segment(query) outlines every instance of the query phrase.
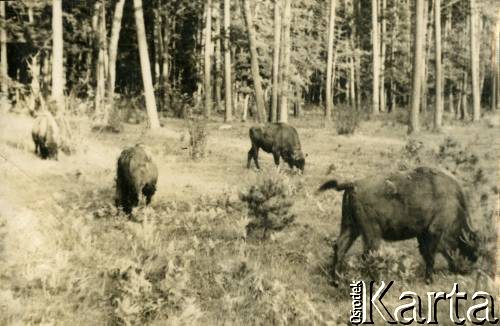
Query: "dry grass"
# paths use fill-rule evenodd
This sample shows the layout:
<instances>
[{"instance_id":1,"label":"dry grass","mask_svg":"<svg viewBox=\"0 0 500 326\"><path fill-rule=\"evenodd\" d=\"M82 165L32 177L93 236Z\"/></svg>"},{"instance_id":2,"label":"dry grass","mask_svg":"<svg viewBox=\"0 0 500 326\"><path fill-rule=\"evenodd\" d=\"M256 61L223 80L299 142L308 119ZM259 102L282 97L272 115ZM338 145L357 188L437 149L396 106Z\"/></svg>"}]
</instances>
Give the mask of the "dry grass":
<instances>
[{"instance_id":1,"label":"dry grass","mask_svg":"<svg viewBox=\"0 0 500 326\"><path fill-rule=\"evenodd\" d=\"M216 121L208 124L207 157L192 162L183 138L188 126L184 120L165 120L165 129L152 133L139 126L126 124L122 134L91 133L86 121L79 121L80 149L72 156L61 155L60 161L43 161L34 156L30 133L32 120L16 114L0 118L0 176L2 180L0 197L0 324L157 324L314 324L346 324L349 315L350 301L348 283L336 289L329 286L327 273L332 243L339 231L341 194L333 192L317 197L313 194L319 184L334 175L344 178L357 178L397 167L403 158L403 149L408 140L403 127L380 121L362 122L353 136L338 136L333 128L322 128L320 120L312 116L296 122L304 151L309 154L304 176L292 174L285 167L282 172L295 191L289 193L295 222L265 239L247 237L248 210L239 198L239 193L255 184L263 173L245 169L248 146L248 124L234 124L232 129L219 130ZM138 209L134 213L141 222L130 222L113 207L114 179L116 160L121 148L140 141L151 147L160 173L158 188L151 207ZM387 305L395 307L400 290L417 290L421 293L432 290L450 290L453 283L459 281L461 290L472 290L476 285L475 274L464 276L449 274L443 260L438 261L435 285L427 287L423 282L423 264L414 240L401 243L388 243L383 247L382 276L397 281ZM417 137L427 148L436 150L448 135L453 135L458 141L477 153L484 167L487 187L498 184L496 172L498 157L495 129L480 126L456 126L438 134L425 133ZM361 244L357 242L348 255L346 272L353 278L364 278L359 259ZM274 169L271 155L261 153L262 169L268 171ZM392 267L399 258L405 262L400 269Z\"/></svg>"}]
</instances>

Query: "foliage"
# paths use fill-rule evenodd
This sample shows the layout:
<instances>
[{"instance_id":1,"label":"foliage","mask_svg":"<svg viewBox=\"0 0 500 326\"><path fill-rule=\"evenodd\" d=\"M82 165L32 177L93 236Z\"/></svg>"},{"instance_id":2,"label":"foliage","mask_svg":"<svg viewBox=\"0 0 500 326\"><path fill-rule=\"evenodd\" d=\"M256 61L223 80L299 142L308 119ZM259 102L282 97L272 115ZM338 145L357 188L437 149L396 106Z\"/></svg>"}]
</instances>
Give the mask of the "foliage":
<instances>
[{"instance_id":1,"label":"foliage","mask_svg":"<svg viewBox=\"0 0 500 326\"><path fill-rule=\"evenodd\" d=\"M251 221L247 226L248 233L252 233L255 229L261 229L263 232L262 238L266 239L268 230L279 231L283 229L295 220L295 216L290 210L293 204L291 197L296 190L288 178L276 173L260 179L257 184L253 185L245 192L240 195L241 201L248 203L249 215Z\"/></svg>"},{"instance_id":2,"label":"foliage","mask_svg":"<svg viewBox=\"0 0 500 326\"><path fill-rule=\"evenodd\" d=\"M353 134L355 130L359 124L360 118L360 113L354 107L343 105L337 105L334 110L335 122L336 130L339 135L346 135Z\"/></svg>"},{"instance_id":3,"label":"foliage","mask_svg":"<svg viewBox=\"0 0 500 326\"><path fill-rule=\"evenodd\" d=\"M207 148L208 132L206 122L202 120L194 118L190 120L188 125L189 139L189 154L192 160L197 160L203 158L207 155Z\"/></svg>"}]
</instances>

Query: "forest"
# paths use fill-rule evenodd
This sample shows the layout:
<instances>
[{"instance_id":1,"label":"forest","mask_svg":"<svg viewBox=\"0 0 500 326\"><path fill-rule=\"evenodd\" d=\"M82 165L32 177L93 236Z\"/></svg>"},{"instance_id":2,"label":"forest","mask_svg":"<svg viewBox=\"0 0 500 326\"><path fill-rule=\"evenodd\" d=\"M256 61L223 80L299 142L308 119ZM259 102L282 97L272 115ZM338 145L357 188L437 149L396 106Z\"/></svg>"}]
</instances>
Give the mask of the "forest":
<instances>
[{"instance_id":1,"label":"forest","mask_svg":"<svg viewBox=\"0 0 500 326\"><path fill-rule=\"evenodd\" d=\"M500 227L498 178L500 111L500 4L495 0L21 0L0 2L0 311L0 324L220 325L279 324L347 325L350 313L349 281L362 279L395 280L394 293L385 298L388 308L400 305L397 293L411 288L419 293L451 288L456 281L464 291L498 292L500 263L496 256L500 245L495 226ZM436 258L434 283L426 283L426 267L416 239L388 242L366 256L362 240L356 241L344 260L344 280L332 287L332 262L341 230L344 206L342 192L317 193L317 188L332 178L349 181L392 173L405 173L423 165L445 170L463 188L481 258L474 263L452 251ZM139 143L147 147L144 157L156 163L156 192L127 213L115 203L121 187L117 175L124 150ZM293 128L305 163L297 170L283 162L274 169L273 156L261 151L259 169L252 130L276 124ZM56 135L55 156L39 147ZM459 267L459 271L449 271L447 261ZM448 315L444 304L437 311ZM256 167L249 166L254 154Z\"/></svg>"}]
</instances>

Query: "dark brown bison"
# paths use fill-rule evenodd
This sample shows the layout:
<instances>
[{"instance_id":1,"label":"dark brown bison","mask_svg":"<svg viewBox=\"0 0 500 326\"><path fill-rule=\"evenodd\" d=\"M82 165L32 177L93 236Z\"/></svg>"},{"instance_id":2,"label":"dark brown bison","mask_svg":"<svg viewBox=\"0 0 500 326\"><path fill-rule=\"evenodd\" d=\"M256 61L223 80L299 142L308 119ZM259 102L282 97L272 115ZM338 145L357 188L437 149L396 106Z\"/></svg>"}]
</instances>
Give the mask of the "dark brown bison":
<instances>
[{"instance_id":1,"label":"dark brown bison","mask_svg":"<svg viewBox=\"0 0 500 326\"><path fill-rule=\"evenodd\" d=\"M250 168L251 160L253 159L257 168L260 169L258 161L258 153L260 148L266 152L273 154L275 164L279 167L280 157L288 164L290 168L296 167L303 172L305 165L305 158L302 152L298 134L295 128L285 123L274 123L263 126L255 126L250 128L249 134L252 146L248 153L247 168Z\"/></svg>"},{"instance_id":2,"label":"dark brown bison","mask_svg":"<svg viewBox=\"0 0 500 326\"><path fill-rule=\"evenodd\" d=\"M153 161L151 156L143 145L139 144L123 150L118 160L117 166L116 187L116 205L121 206L126 213L130 214L133 208L138 205L142 192L146 201L146 205L150 203L151 199L155 192L158 175L157 166Z\"/></svg>"},{"instance_id":3,"label":"dark brown bison","mask_svg":"<svg viewBox=\"0 0 500 326\"><path fill-rule=\"evenodd\" d=\"M35 154L37 154L43 159L51 158L58 159L58 150L61 142L59 129L55 120L51 113L47 111L40 114L35 121L32 130L32 138L34 142L35 146Z\"/></svg>"},{"instance_id":4,"label":"dark brown bison","mask_svg":"<svg viewBox=\"0 0 500 326\"><path fill-rule=\"evenodd\" d=\"M458 249L461 254L474 263L477 259L478 238L469 225L469 214L463 192L458 182L452 177L437 169L425 167L420 167L408 172L399 172L388 175L378 175L347 183L339 183L335 180L328 181L320 187L319 191L334 189L344 192L342 204L342 215L340 235L335 244L332 271L333 285L338 285L339 268L346 253L358 236L362 236L365 247L365 254L378 248L382 239L390 241L404 240L417 237L419 250L426 263L425 279L427 283L431 283L436 252L441 252L448 261L450 269L456 269L449 251Z\"/></svg>"}]
</instances>

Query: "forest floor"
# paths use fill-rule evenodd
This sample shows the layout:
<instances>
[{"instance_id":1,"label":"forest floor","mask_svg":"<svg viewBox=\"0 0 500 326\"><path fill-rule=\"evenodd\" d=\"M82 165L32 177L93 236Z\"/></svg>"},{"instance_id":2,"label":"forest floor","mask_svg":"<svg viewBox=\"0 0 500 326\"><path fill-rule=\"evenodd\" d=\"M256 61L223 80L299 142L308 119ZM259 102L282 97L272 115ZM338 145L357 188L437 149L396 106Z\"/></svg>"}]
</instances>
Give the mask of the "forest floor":
<instances>
[{"instance_id":1,"label":"forest floor","mask_svg":"<svg viewBox=\"0 0 500 326\"><path fill-rule=\"evenodd\" d=\"M152 132L139 125L125 124L124 132L117 134L92 132L88 119L71 120L79 146L73 155L61 154L58 161L44 161L35 156L31 135L32 118L15 114L6 114L0 121L0 325L44 324L184 324L235 325L252 324L348 324L351 306L348 280L338 288L330 287L328 272L332 242L339 234L342 194L332 191L318 196L314 192L322 182L334 177L353 179L392 170L416 158L408 145L421 141L425 150L436 152L447 137L452 137L466 150L476 153L486 178L483 186L490 195L490 203L477 220L491 215L498 199L498 175L499 153L498 126L490 126L485 122L468 126L457 123L438 134L425 131L411 138L406 135L406 128L389 117L363 122L353 136L339 136L333 126L324 127L320 116L311 115L289 122L297 127L304 152L308 154L305 172L302 176L282 165L280 174L275 171L272 156L263 152L260 156L262 171L245 168L249 147L248 128L252 124L238 122L225 129L223 122L213 121L208 124L207 158L191 161L187 148L187 124L184 120L166 119L162 129ZM438 259L434 284L429 286L423 282L423 264L415 240L396 243L385 243L375 263L382 279L396 281L384 303L395 308L401 291L450 291L454 282L458 282L462 291L484 289L498 296L498 287L475 274L459 275L449 273L443 259ZM140 141L150 147L159 169L158 189L149 208L140 207L134 214L139 222L130 220L114 208L114 182L117 157L122 149ZM294 189L292 211L296 216L294 223L265 240L247 234L248 212L238 195L253 185L276 175L286 185ZM348 279L365 278L360 257L362 246L359 239L348 254L346 272ZM443 303L440 310L446 324L448 307ZM421 164L437 165L423 156L419 158ZM491 225L492 221L476 222Z\"/></svg>"}]
</instances>

